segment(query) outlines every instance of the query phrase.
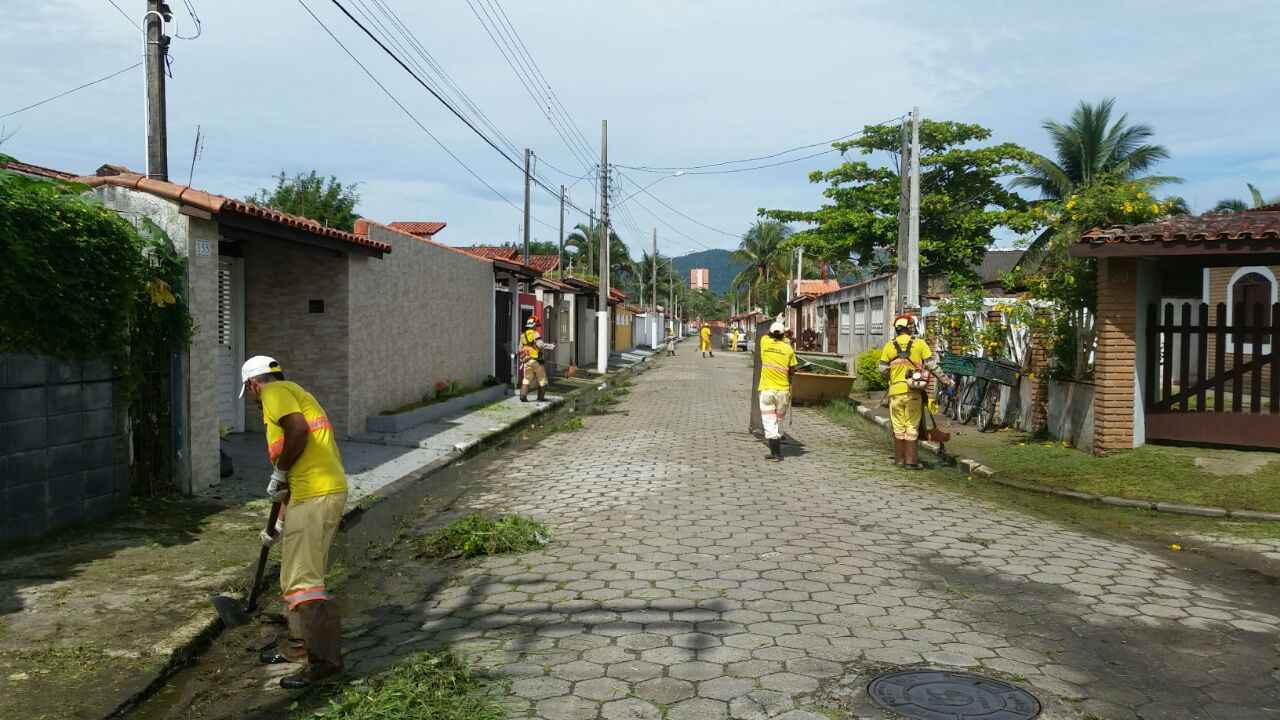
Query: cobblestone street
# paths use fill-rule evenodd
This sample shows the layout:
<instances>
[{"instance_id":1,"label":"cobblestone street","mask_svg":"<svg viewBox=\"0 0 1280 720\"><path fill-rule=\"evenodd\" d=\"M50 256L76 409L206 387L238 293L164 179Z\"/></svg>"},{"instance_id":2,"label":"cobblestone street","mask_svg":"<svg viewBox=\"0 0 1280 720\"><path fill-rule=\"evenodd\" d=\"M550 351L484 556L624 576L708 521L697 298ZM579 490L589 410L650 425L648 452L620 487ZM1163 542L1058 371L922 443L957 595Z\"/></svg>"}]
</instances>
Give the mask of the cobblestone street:
<instances>
[{"instance_id":1,"label":"cobblestone street","mask_svg":"<svg viewBox=\"0 0 1280 720\"><path fill-rule=\"evenodd\" d=\"M779 465L764 461L764 446L746 433L750 369L743 355L722 355L706 360L686 351L638 377L608 414L588 416L584 431L551 434L519 454L506 450L469 463L468 473L481 479L450 503L450 511L522 512L549 523L555 538L545 552L483 559L443 578L438 567L405 558L356 570L339 594L348 607L346 652L352 676L366 676L423 648L451 647L506 684L512 717L565 719L805 720L888 717L865 697L865 684L877 673L909 665L961 669L993 676L1031 690L1044 704L1043 718L1248 720L1280 717L1277 660L1278 605L1269 579L1165 550L1096 537L937 487L924 476L893 470L877 431L849 430L810 408L796 411L790 432L804 444ZM170 710L141 717L278 717L288 701L273 680L289 668L245 665L240 687L197 692L199 711L181 710L182 681L155 703ZM222 701L247 693L260 713L232 709Z\"/></svg>"},{"instance_id":2,"label":"cobblestone street","mask_svg":"<svg viewBox=\"0 0 1280 720\"><path fill-rule=\"evenodd\" d=\"M1046 705L1045 717L1156 718L1272 718L1280 716L1276 644L1278 624L1274 594L1262 583L1213 584L1146 549L1088 536L941 491L892 470L878 444L805 409L795 413L792 433L807 446L779 466L766 463L762 446L745 433L750 371L743 356L721 355L706 361L687 351L638 379L616 414L589 419L587 431L550 437L522 456L519 474L509 465L486 497L471 499L481 507L527 513L553 524L558 538L545 553L489 560L472 568L425 607L426 629L510 679L515 715L552 718L820 718L802 707L859 694L869 669L918 664L970 669L1011 679L1036 693Z\"/></svg>"}]
</instances>

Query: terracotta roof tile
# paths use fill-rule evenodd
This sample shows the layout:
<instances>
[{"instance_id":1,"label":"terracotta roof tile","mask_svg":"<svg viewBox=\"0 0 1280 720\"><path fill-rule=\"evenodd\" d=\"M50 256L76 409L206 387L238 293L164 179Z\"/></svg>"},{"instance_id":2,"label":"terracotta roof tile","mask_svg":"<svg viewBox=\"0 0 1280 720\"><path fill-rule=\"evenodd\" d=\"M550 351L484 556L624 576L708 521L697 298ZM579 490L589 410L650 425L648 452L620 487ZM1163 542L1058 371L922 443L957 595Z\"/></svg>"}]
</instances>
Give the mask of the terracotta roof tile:
<instances>
[{"instance_id":1,"label":"terracotta roof tile","mask_svg":"<svg viewBox=\"0 0 1280 720\"><path fill-rule=\"evenodd\" d=\"M840 289L839 281L834 279L816 280L802 280L796 282L796 290L797 294L808 295L819 295Z\"/></svg>"},{"instance_id":2,"label":"terracotta roof tile","mask_svg":"<svg viewBox=\"0 0 1280 720\"><path fill-rule=\"evenodd\" d=\"M103 165L95 175L75 178L79 182L92 186L108 185L141 191L201 209L214 214L232 213L257 218L316 235L374 249L384 253L391 252L391 244L372 240L365 236L329 227L310 219L286 213L169 182L147 178L119 166Z\"/></svg>"},{"instance_id":3,"label":"terracotta roof tile","mask_svg":"<svg viewBox=\"0 0 1280 720\"><path fill-rule=\"evenodd\" d=\"M1106 228L1096 228L1085 233L1077 240L1077 244L1162 243L1196 243L1212 241L1280 240L1280 206L1271 206L1265 208L1232 213L1212 213L1199 216L1182 216L1144 224Z\"/></svg>"},{"instance_id":4,"label":"terracotta roof tile","mask_svg":"<svg viewBox=\"0 0 1280 720\"><path fill-rule=\"evenodd\" d=\"M32 164L15 160L7 162L0 163L0 168L27 175L64 180L71 180L78 176L73 173L67 172Z\"/></svg>"},{"instance_id":5,"label":"terracotta roof tile","mask_svg":"<svg viewBox=\"0 0 1280 720\"><path fill-rule=\"evenodd\" d=\"M398 221L389 223L388 227L413 235L423 237L429 237L434 235L442 230L446 227L447 223L438 221Z\"/></svg>"},{"instance_id":6,"label":"terracotta roof tile","mask_svg":"<svg viewBox=\"0 0 1280 720\"><path fill-rule=\"evenodd\" d=\"M516 260L517 252L514 247L500 246L472 246L458 248L466 253L490 259Z\"/></svg>"},{"instance_id":7,"label":"terracotta roof tile","mask_svg":"<svg viewBox=\"0 0 1280 720\"><path fill-rule=\"evenodd\" d=\"M559 267L559 257L556 255L530 255L528 264L532 267L542 272L547 272L555 270Z\"/></svg>"}]
</instances>

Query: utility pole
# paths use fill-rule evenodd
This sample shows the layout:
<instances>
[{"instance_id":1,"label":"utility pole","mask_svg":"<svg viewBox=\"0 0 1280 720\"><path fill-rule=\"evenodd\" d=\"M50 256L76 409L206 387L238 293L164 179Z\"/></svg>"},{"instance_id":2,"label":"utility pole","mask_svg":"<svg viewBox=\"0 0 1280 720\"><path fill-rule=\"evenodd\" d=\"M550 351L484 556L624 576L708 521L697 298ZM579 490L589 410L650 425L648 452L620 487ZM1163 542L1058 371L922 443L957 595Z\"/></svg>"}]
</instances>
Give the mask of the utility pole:
<instances>
[{"instance_id":1,"label":"utility pole","mask_svg":"<svg viewBox=\"0 0 1280 720\"><path fill-rule=\"evenodd\" d=\"M674 259L673 257L668 267L669 287L669 302L667 310L667 315L673 319L672 327L673 329L673 335L675 330L674 317L674 301L675 297L674 290L674 275L673 271Z\"/></svg>"},{"instance_id":2,"label":"utility pole","mask_svg":"<svg viewBox=\"0 0 1280 720\"><path fill-rule=\"evenodd\" d=\"M144 16L145 36L146 120L146 177L168 181L167 132L165 81L165 60L169 39L163 32L163 25L170 17L168 8L159 0L147 0L147 11Z\"/></svg>"},{"instance_id":3,"label":"utility pole","mask_svg":"<svg viewBox=\"0 0 1280 720\"><path fill-rule=\"evenodd\" d=\"M529 261L530 221L530 202L531 158L532 154L530 149L526 147L524 157L524 183L523 232L523 262L527 265Z\"/></svg>"},{"instance_id":4,"label":"utility pole","mask_svg":"<svg viewBox=\"0 0 1280 720\"><path fill-rule=\"evenodd\" d=\"M589 210L589 231L587 241L587 253L586 272L590 272L594 267L594 262L591 244L594 238L595 218L595 208Z\"/></svg>"},{"instance_id":5,"label":"utility pole","mask_svg":"<svg viewBox=\"0 0 1280 720\"><path fill-rule=\"evenodd\" d=\"M919 130L920 120L919 107L914 107L912 115L911 171L909 225L908 232L908 272L907 303L910 308L919 309L921 305L919 266L920 260L919 230L920 216L920 151Z\"/></svg>"},{"instance_id":6,"label":"utility pole","mask_svg":"<svg viewBox=\"0 0 1280 720\"><path fill-rule=\"evenodd\" d=\"M909 252L908 243L910 203L910 156L911 152L907 122L901 124L900 141L900 193L898 215L897 258L897 300L895 313L903 313L908 303L908 280Z\"/></svg>"},{"instance_id":7,"label":"utility pole","mask_svg":"<svg viewBox=\"0 0 1280 720\"><path fill-rule=\"evenodd\" d=\"M652 329L651 336L652 347L657 349L657 341L656 337L657 331L657 298L656 294L657 288L657 271L658 267L657 250L657 232L656 227L653 229L652 252L652 283L650 323Z\"/></svg>"},{"instance_id":8,"label":"utility pole","mask_svg":"<svg viewBox=\"0 0 1280 720\"><path fill-rule=\"evenodd\" d=\"M564 252L564 219L565 197L565 188L563 184L560 187L560 206L559 229L559 239L557 268L559 269L561 278L563 278L564 272L563 268Z\"/></svg>"},{"instance_id":9,"label":"utility pole","mask_svg":"<svg viewBox=\"0 0 1280 720\"><path fill-rule=\"evenodd\" d=\"M610 228L608 211L609 175L607 153L607 120L602 120L601 189L601 216L602 236L599 265L600 269L599 280L599 306L597 311L598 327L597 372L602 375L607 372L610 330L608 319Z\"/></svg>"}]
</instances>

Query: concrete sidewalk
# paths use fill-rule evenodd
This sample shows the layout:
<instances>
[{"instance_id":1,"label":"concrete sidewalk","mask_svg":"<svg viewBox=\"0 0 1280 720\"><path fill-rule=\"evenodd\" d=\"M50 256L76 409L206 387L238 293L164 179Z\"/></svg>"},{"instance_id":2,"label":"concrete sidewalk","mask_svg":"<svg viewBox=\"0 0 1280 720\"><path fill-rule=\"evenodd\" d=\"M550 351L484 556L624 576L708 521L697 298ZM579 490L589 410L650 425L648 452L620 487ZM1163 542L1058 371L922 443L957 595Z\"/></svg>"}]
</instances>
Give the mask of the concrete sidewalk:
<instances>
[{"instance_id":1,"label":"concrete sidewalk","mask_svg":"<svg viewBox=\"0 0 1280 720\"><path fill-rule=\"evenodd\" d=\"M223 446L235 460L236 473L199 497L138 501L130 511L107 523L65 533L30 544L6 547L0 559L0 717L97 719L107 717L127 706L198 650L220 627L208 598L219 592L243 594L269 504L262 497L270 471L261 435L241 434L229 437ZM463 456L469 451L565 401L557 396L544 403L522 403L514 396L394 435L364 434L340 443L350 483L348 514L370 498L394 493L398 482L418 480ZM597 379L560 384L567 389L601 382Z\"/></svg>"}]
</instances>

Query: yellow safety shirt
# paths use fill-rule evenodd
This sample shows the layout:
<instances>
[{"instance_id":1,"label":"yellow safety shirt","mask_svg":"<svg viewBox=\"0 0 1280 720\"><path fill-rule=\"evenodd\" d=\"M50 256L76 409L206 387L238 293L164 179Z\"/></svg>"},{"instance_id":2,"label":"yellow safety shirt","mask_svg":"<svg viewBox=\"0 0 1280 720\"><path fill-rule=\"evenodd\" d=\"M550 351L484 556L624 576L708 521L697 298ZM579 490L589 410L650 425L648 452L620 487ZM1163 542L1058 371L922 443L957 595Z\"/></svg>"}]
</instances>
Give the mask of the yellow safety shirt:
<instances>
[{"instance_id":1,"label":"yellow safety shirt","mask_svg":"<svg viewBox=\"0 0 1280 720\"><path fill-rule=\"evenodd\" d=\"M761 372L757 390L761 391L772 390L790 390L789 370L799 364L794 348L784 340L779 340L767 335L760 340Z\"/></svg>"},{"instance_id":2,"label":"yellow safety shirt","mask_svg":"<svg viewBox=\"0 0 1280 720\"><path fill-rule=\"evenodd\" d=\"M270 459L273 466L284 449L284 432L280 422L281 418L294 413L301 413L309 427L308 443L288 473L291 504L300 500L347 491L347 484L341 456L333 428L324 409L312 395L297 384L289 381L274 381L263 386L260 394Z\"/></svg>"},{"instance_id":3,"label":"yellow safety shirt","mask_svg":"<svg viewBox=\"0 0 1280 720\"><path fill-rule=\"evenodd\" d=\"M709 342L711 337L711 329L709 326L703 325L699 332L701 340L705 342Z\"/></svg>"},{"instance_id":4,"label":"yellow safety shirt","mask_svg":"<svg viewBox=\"0 0 1280 720\"><path fill-rule=\"evenodd\" d=\"M522 347L526 349L527 355L530 360L538 360L540 351L538 344L541 335L534 329L526 329L522 335Z\"/></svg>"},{"instance_id":5,"label":"yellow safety shirt","mask_svg":"<svg viewBox=\"0 0 1280 720\"><path fill-rule=\"evenodd\" d=\"M910 372L923 367L925 363L933 354L925 341L904 333L898 335L896 339L898 345L907 350L910 342L909 358L911 363L899 359L899 353L893 341L887 342L881 351L880 362L890 364L888 395L892 396L905 394L910 391L906 378Z\"/></svg>"}]
</instances>

